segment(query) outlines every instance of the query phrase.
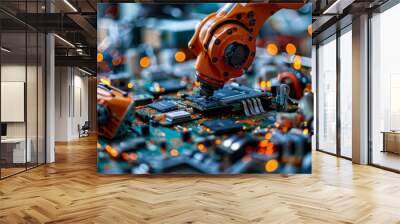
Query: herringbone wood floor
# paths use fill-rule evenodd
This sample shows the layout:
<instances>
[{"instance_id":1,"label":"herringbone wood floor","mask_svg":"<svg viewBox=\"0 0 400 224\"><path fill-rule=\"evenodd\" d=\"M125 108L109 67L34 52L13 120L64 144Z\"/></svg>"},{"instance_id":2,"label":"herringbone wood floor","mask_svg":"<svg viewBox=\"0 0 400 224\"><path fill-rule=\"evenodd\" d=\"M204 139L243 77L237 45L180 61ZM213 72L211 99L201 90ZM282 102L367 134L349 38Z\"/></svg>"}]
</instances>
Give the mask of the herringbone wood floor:
<instances>
[{"instance_id":1,"label":"herringbone wood floor","mask_svg":"<svg viewBox=\"0 0 400 224\"><path fill-rule=\"evenodd\" d=\"M152 176L144 177L122 176L105 176L96 174L96 166L95 137L67 144L57 144L57 163L40 167L10 178L0 181L0 223L169 223L173 224L182 223L346 223L400 223L400 175L381 170L373 167L353 165L348 161L318 152L314 153L314 167L312 175L296 175L288 177L276 176L267 176L183 177Z\"/></svg>"}]
</instances>

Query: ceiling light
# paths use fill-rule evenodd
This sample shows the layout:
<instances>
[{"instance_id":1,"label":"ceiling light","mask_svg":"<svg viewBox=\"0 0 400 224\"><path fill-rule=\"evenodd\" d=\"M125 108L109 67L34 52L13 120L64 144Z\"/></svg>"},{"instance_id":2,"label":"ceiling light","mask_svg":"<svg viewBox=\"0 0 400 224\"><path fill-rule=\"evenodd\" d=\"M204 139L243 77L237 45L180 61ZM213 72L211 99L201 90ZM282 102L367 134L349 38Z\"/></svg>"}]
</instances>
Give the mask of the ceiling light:
<instances>
[{"instance_id":1,"label":"ceiling light","mask_svg":"<svg viewBox=\"0 0 400 224\"><path fill-rule=\"evenodd\" d=\"M73 48L75 48L75 45L65 39L60 36L56 34L53 35L68 45Z\"/></svg>"},{"instance_id":2,"label":"ceiling light","mask_svg":"<svg viewBox=\"0 0 400 224\"><path fill-rule=\"evenodd\" d=\"M346 8L354 2L356 0L337 0L327 8L322 14L326 15L329 14L342 14L344 9Z\"/></svg>"},{"instance_id":3,"label":"ceiling light","mask_svg":"<svg viewBox=\"0 0 400 224\"><path fill-rule=\"evenodd\" d=\"M6 48L2 47L0 48L2 52L3 51L7 53L10 53L12 51Z\"/></svg>"},{"instance_id":4,"label":"ceiling light","mask_svg":"<svg viewBox=\"0 0 400 224\"><path fill-rule=\"evenodd\" d=\"M78 12L78 11L68 0L64 0L64 3L68 5L74 12Z\"/></svg>"},{"instance_id":5,"label":"ceiling light","mask_svg":"<svg viewBox=\"0 0 400 224\"><path fill-rule=\"evenodd\" d=\"M337 0L332 4L325 10L324 11L322 14L326 14L331 13L331 10L336 8L338 3L341 1L339 0Z\"/></svg>"},{"instance_id":6,"label":"ceiling light","mask_svg":"<svg viewBox=\"0 0 400 224\"><path fill-rule=\"evenodd\" d=\"M84 73L91 76L93 74L85 70L78 67L78 71L79 70Z\"/></svg>"}]
</instances>

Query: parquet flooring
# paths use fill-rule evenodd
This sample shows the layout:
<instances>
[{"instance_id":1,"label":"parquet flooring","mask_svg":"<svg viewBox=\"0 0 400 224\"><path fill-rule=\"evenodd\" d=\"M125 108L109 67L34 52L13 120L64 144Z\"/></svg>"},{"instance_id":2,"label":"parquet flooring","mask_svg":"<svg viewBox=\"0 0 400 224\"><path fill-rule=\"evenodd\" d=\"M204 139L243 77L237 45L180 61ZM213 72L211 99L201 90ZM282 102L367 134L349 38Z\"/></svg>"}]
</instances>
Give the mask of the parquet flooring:
<instances>
[{"instance_id":1,"label":"parquet flooring","mask_svg":"<svg viewBox=\"0 0 400 224\"><path fill-rule=\"evenodd\" d=\"M135 177L126 175L122 176L104 176L96 173L95 137L91 137L67 144L56 144L56 163L40 167L0 181L0 223L169 223L173 224L184 223L338 223L400 223L400 175L368 166L352 165L351 162L318 152L313 154L313 175L295 175L290 177L253 175L249 176L225 176L221 177L199 176L172 177L168 176L155 176Z\"/></svg>"}]
</instances>

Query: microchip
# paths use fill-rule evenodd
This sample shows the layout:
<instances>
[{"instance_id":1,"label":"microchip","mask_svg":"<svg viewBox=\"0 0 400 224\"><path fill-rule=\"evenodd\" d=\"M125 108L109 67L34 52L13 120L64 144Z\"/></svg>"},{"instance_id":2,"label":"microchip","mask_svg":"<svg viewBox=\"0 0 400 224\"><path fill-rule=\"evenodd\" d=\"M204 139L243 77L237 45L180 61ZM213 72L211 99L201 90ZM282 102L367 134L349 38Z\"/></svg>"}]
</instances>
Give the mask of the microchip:
<instances>
[{"instance_id":1,"label":"microchip","mask_svg":"<svg viewBox=\"0 0 400 224\"><path fill-rule=\"evenodd\" d=\"M135 95L134 97L135 105L138 106L146 105L152 102L154 98L152 98L154 97L148 94L138 94L140 95Z\"/></svg>"},{"instance_id":2,"label":"microchip","mask_svg":"<svg viewBox=\"0 0 400 224\"><path fill-rule=\"evenodd\" d=\"M190 113L186 111L181 110L179 111L175 111L167 113L166 112L166 117L167 121L177 123L175 122L180 122L189 120L191 119L191 115Z\"/></svg>"},{"instance_id":3,"label":"microchip","mask_svg":"<svg viewBox=\"0 0 400 224\"><path fill-rule=\"evenodd\" d=\"M166 80L153 83L154 84L147 89L154 95L158 95L170 93L177 92L186 88L186 83L178 79L169 79L171 80Z\"/></svg>"},{"instance_id":4,"label":"microchip","mask_svg":"<svg viewBox=\"0 0 400 224\"><path fill-rule=\"evenodd\" d=\"M224 120L211 120L203 122L203 125L209 128L215 134L224 134L236 132L242 130L242 125L238 124L237 124L232 120L226 119Z\"/></svg>"},{"instance_id":5,"label":"microchip","mask_svg":"<svg viewBox=\"0 0 400 224\"><path fill-rule=\"evenodd\" d=\"M160 112L165 112L172 111L178 109L178 106L174 103L171 101L164 100L156 102L155 102L148 105L149 107L154 109Z\"/></svg>"},{"instance_id":6,"label":"microchip","mask_svg":"<svg viewBox=\"0 0 400 224\"><path fill-rule=\"evenodd\" d=\"M231 107L228 105L224 105L217 101L213 98L212 97L208 98L205 97L198 94L194 94L192 95L187 97L188 102L189 100L189 105L196 109L204 112L213 111L219 111L226 108Z\"/></svg>"},{"instance_id":7,"label":"microchip","mask_svg":"<svg viewBox=\"0 0 400 224\"><path fill-rule=\"evenodd\" d=\"M261 100L257 100L258 98L267 97L270 93L256 90L245 86L241 86L237 84L233 83L228 85L227 85L220 89L216 90L212 96L207 98L198 94L194 94L186 98L190 101L189 105L200 111L205 112L213 110L221 110L228 107L238 104L242 105L244 101L248 102L248 100L251 100L251 110L254 106L256 110L260 111L260 107L264 111L261 104ZM258 114L257 112L252 114Z\"/></svg>"},{"instance_id":8,"label":"microchip","mask_svg":"<svg viewBox=\"0 0 400 224\"><path fill-rule=\"evenodd\" d=\"M231 98L239 98L246 95L247 92L243 91L241 91L238 89L230 88L226 87L219 90L215 91L214 96L216 99L225 100Z\"/></svg>"},{"instance_id":9,"label":"microchip","mask_svg":"<svg viewBox=\"0 0 400 224\"><path fill-rule=\"evenodd\" d=\"M213 96L219 102L227 104L236 102L252 98L253 98L265 96L268 94L266 92L262 92L245 86L241 86L237 84L233 83L233 84L228 85L223 88L216 91L215 92Z\"/></svg>"}]
</instances>

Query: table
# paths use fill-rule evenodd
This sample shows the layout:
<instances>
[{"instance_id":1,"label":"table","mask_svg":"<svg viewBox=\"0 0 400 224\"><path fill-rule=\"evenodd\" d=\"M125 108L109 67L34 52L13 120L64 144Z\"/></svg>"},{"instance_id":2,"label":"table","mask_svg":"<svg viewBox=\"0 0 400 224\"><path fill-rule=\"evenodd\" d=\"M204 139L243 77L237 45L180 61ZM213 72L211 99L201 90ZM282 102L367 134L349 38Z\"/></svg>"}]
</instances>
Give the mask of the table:
<instances>
[{"instance_id":1,"label":"table","mask_svg":"<svg viewBox=\"0 0 400 224\"><path fill-rule=\"evenodd\" d=\"M384 131L380 132L383 134L383 151L381 152L390 152L398 154L400 154L400 131Z\"/></svg>"},{"instance_id":2,"label":"table","mask_svg":"<svg viewBox=\"0 0 400 224\"><path fill-rule=\"evenodd\" d=\"M18 163L22 163L31 162L31 146L32 142L30 138L27 138L25 143L25 138L4 138L6 139L1 139L2 151L1 153L3 158L6 158L7 162L18 164ZM10 154L8 153L12 153L12 157L8 155L8 160L6 155L2 155L5 154ZM26 142L28 143L25 152L25 146ZM10 150L9 146L14 146Z\"/></svg>"}]
</instances>

